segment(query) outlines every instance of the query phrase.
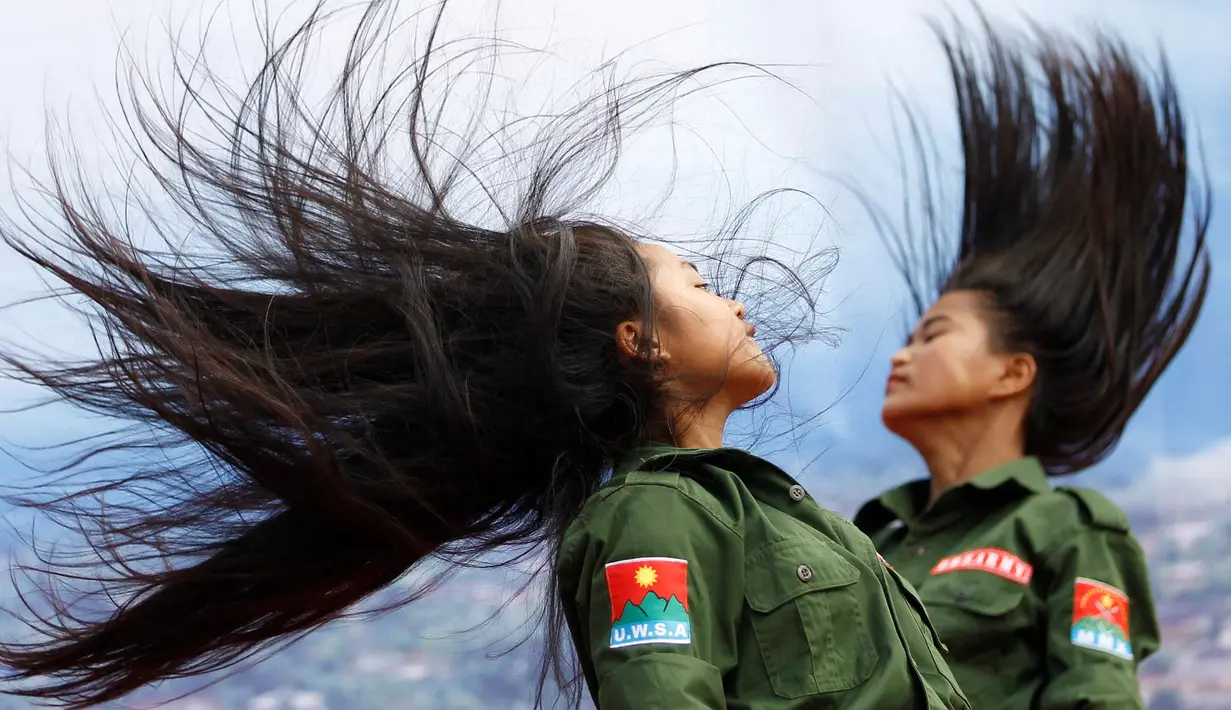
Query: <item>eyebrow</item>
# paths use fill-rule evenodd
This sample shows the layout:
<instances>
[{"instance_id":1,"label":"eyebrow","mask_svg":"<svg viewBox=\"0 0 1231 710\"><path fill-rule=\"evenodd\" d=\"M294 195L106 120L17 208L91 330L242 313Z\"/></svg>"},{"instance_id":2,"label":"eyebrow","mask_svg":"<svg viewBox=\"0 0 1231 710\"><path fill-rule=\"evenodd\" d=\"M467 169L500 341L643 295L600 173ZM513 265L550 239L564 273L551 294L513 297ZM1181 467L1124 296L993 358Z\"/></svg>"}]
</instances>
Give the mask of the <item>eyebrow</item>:
<instances>
[{"instance_id":1,"label":"eyebrow","mask_svg":"<svg viewBox=\"0 0 1231 710\"><path fill-rule=\"evenodd\" d=\"M686 260L681 260L681 265L685 267L689 268L698 273L700 273L700 271L695 264Z\"/></svg>"},{"instance_id":2,"label":"eyebrow","mask_svg":"<svg viewBox=\"0 0 1231 710\"><path fill-rule=\"evenodd\" d=\"M941 321L953 321L947 314L940 313L931 315L926 318L917 325L917 330L921 330Z\"/></svg>"},{"instance_id":3,"label":"eyebrow","mask_svg":"<svg viewBox=\"0 0 1231 710\"><path fill-rule=\"evenodd\" d=\"M952 322L952 318L944 313L939 313L930 315L921 321L907 336L907 344L913 342L918 333L937 323L944 321Z\"/></svg>"}]
</instances>

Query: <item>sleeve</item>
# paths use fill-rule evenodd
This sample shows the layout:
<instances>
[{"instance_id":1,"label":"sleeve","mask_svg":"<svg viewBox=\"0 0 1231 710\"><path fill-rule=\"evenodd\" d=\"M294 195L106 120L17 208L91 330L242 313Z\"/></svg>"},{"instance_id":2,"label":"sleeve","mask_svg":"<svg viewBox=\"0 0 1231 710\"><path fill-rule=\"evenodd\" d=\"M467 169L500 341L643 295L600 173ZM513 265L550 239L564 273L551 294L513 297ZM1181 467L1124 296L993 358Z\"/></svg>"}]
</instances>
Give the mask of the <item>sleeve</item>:
<instances>
[{"instance_id":1,"label":"sleeve","mask_svg":"<svg viewBox=\"0 0 1231 710\"><path fill-rule=\"evenodd\" d=\"M723 517L677 488L659 485L638 485L620 489L593 511L587 524L590 534L575 601L583 627L578 653L588 654L598 686L594 695L600 710L726 710L723 675L736 665L737 631L743 605L743 539Z\"/></svg>"},{"instance_id":2,"label":"sleeve","mask_svg":"<svg viewBox=\"0 0 1231 710\"><path fill-rule=\"evenodd\" d=\"M1136 677L1137 665L1159 648L1160 635L1143 552L1129 531L1088 528L1067 539L1062 548L1048 560L1050 573L1046 600L1048 678L1038 710L1146 710Z\"/></svg>"}]
</instances>

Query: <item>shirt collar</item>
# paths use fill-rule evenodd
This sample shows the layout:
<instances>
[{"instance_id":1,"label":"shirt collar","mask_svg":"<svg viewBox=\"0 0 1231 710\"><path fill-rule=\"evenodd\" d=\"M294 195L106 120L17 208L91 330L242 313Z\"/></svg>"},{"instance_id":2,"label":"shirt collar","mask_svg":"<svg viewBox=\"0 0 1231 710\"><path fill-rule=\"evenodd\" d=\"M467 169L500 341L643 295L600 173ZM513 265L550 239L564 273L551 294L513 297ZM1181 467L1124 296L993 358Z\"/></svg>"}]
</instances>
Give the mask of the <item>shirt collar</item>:
<instances>
[{"instance_id":1,"label":"shirt collar","mask_svg":"<svg viewBox=\"0 0 1231 710\"><path fill-rule=\"evenodd\" d=\"M773 471L775 476L791 477L772 463L756 455L742 449L728 447L718 448L682 448L660 443L650 442L642 445L634 449L617 461L613 469L613 476L620 476L637 470L646 471L660 470L670 468L673 463L679 461L703 459L733 472L738 471L743 475L755 471Z\"/></svg>"},{"instance_id":2,"label":"shirt collar","mask_svg":"<svg viewBox=\"0 0 1231 710\"><path fill-rule=\"evenodd\" d=\"M616 462L613 471L616 476L621 475L645 468L661 468L668 461L683 459L691 459L714 455L727 450L721 449L699 449L681 448L665 444L651 442L633 449Z\"/></svg>"},{"instance_id":3,"label":"shirt collar","mask_svg":"<svg viewBox=\"0 0 1231 710\"><path fill-rule=\"evenodd\" d=\"M1007 485L1015 485L1028 493L1042 493L1050 489L1050 483L1045 470L1036 457L1025 457L992 469L968 481L965 485L984 490L991 490Z\"/></svg>"},{"instance_id":4,"label":"shirt collar","mask_svg":"<svg viewBox=\"0 0 1231 710\"><path fill-rule=\"evenodd\" d=\"M1018 490L1023 496L1049 491L1050 484L1045 470L1036 457L1025 457L989 470L943 493L927 517L948 507L947 501L997 490ZM886 492L859 511L856 517L856 524L863 529L867 526L878 528L896 519L913 526L924 516L930 490L930 482L926 478L906 483Z\"/></svg>"}]
</instances>

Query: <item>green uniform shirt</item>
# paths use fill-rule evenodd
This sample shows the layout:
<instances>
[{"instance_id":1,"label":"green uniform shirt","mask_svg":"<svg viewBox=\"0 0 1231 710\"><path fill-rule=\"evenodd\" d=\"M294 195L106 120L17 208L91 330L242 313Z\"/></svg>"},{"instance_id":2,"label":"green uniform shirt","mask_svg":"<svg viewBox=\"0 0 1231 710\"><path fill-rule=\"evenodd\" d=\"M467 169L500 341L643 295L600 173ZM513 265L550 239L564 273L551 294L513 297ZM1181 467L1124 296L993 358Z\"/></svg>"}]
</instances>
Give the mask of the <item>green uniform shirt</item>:
<instances>
[{"instance_id":1,"label":"green uniform shirt","mask_svg":"<svg viewBox=\"0 0 1231 710\"><path fill-rule=\"evenodd\" d=\"M872 537L887 561L916 588L950 653L946 656L963 690L977 710L1141 710L1145 708L1135 676L1137 664L1159 648L1159 632L1143 552L1131 534L1125 513L1101 495L1088 489L1051 489L1046 473L1035 458L1025 458L989 471L940 495L930 510L924 510L929 496L929 481L917 481L895 489L864 506L853 522Z\"/></svg>"},{"instance_id":2,"label":"green uniform shirt","mask_svg":"<svg viewBox=\"0 0 1231 710\"><path fill-rule=\"evenodd\" d=\"M564 536L557 581L585 678L599 710L826 710L969 709L938 649L939 641L915 593L880 560L870 540L841 517L822 509L793 479L768 462L736 449L688 450L654 446L617 470L612 481L592 497Z\"/></svg>"}]
</instances>

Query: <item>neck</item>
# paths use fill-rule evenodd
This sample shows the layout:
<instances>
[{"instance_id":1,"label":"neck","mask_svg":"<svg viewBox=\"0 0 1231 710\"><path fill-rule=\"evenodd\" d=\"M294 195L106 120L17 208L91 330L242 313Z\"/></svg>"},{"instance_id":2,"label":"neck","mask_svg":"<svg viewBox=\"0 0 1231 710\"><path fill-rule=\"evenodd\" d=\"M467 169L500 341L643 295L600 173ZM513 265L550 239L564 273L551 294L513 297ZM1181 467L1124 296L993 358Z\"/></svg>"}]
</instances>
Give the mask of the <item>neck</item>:
<instances>
[{"instance_id":1,"label":"neck","mask_svg":"<svg viewBox=\"0 0 1231 710\"><path fill-rule=\"evenodd\" d=\"M700 449L710 449L721 448L724 444L724 433L726 423L735 408L715 399L700 406L681 406L668 415L669 423L665 423L654 432L653 438L681 448Z\"/></svg>"},{"instance_id":2,"label":"neck","mask_svg":"<svg viewBox=\"0 0 1231 710\"><path fill-rule=\"evenodd\" d=\"M1024 457L1024 442L1019 418L999 417L995 413L981 412L976 416L929 423L927 436L911 437L911 442L924 459L930 473L931 481L929 507L945 491L992 469Z\"/></svg>"}]
</instances>

